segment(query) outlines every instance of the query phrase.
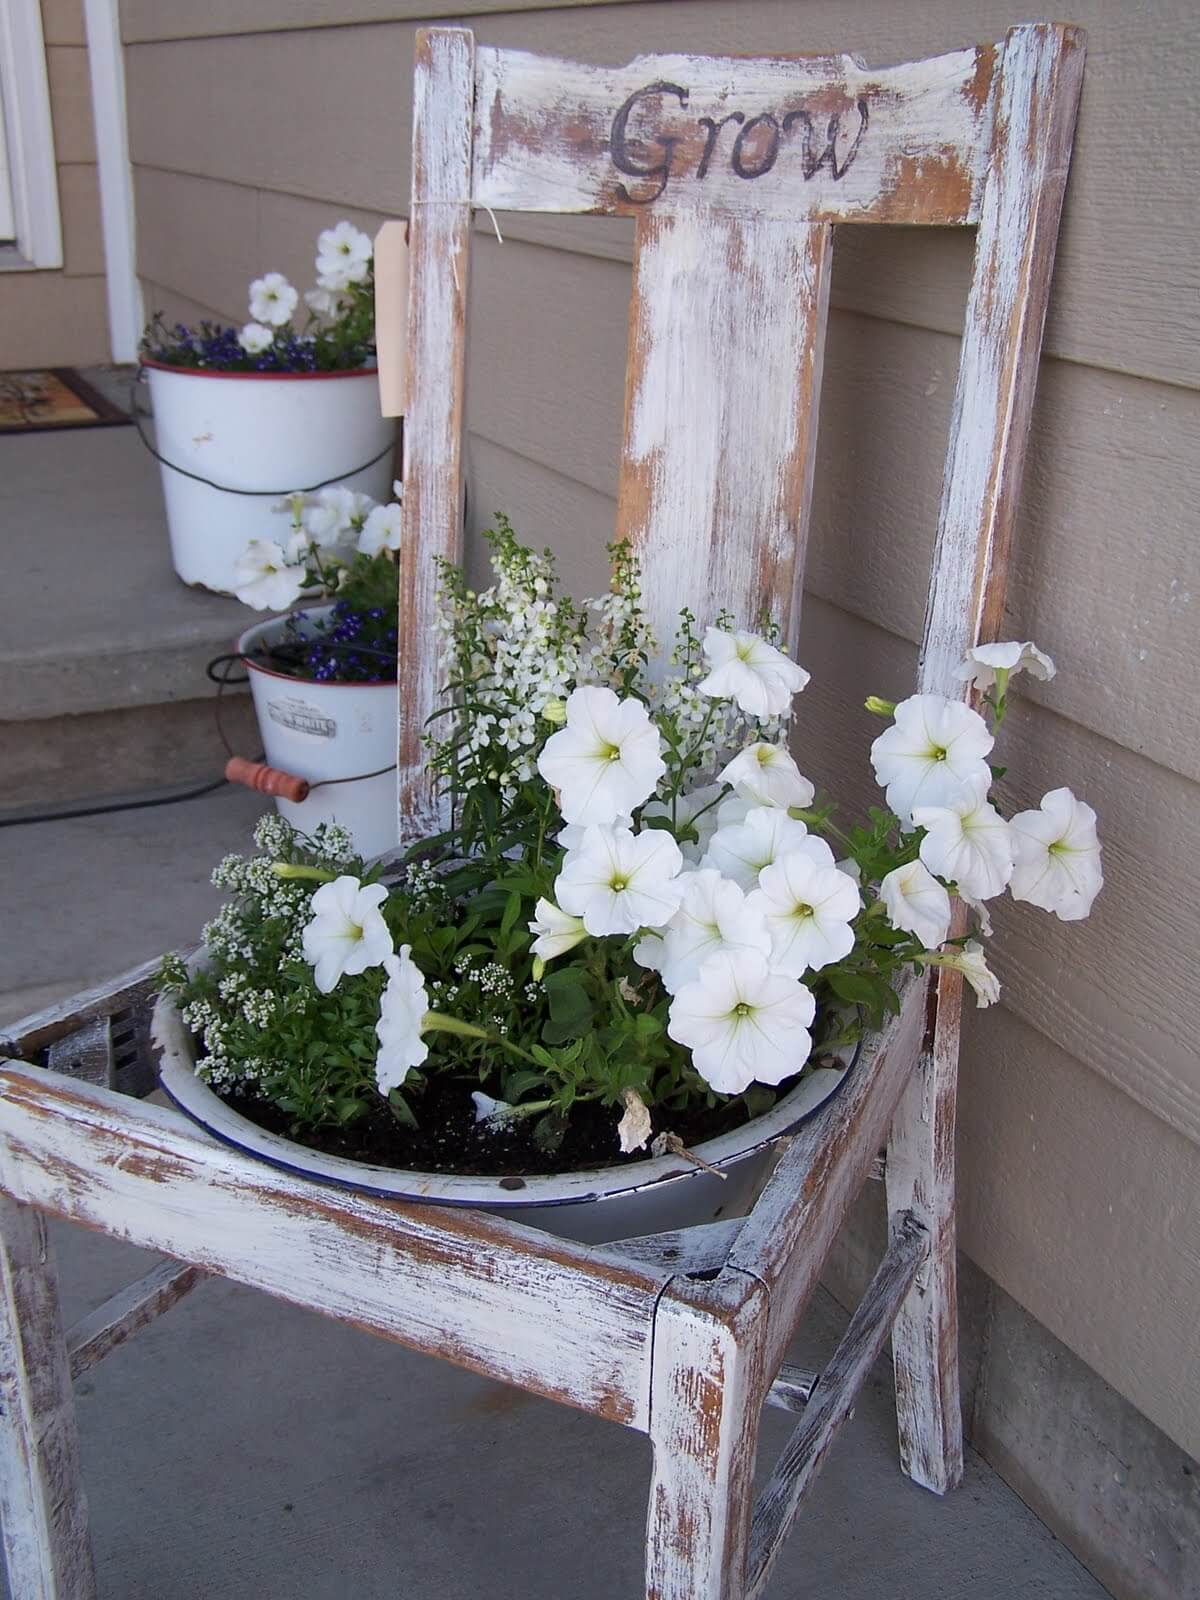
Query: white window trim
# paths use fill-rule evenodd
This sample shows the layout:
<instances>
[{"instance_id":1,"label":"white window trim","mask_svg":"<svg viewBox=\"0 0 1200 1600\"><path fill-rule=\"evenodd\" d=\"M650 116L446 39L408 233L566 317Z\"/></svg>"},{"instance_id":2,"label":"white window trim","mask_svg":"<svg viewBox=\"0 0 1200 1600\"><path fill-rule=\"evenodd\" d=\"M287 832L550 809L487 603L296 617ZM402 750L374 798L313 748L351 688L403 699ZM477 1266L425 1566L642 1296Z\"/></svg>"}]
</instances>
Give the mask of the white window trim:
<instances>
[{"instance_id":1,"label":"white window trim","mask_svg":"<svg viewBox=\"0 0 1200 1600\"><path fill-rule=\"evenodd\" d=\"M57 269L63 266L63 247L46 58L39 0L2 0L0 7L0 75L4 88L4 113L16 231L16 260L10 265L32 269Z\"/></svg>"},{"instance_id":2,"label":"white window trim","mask_svg":"<svg viewBox=\"0 0 1200 1600\"><path fill-rule=\"evenodd\" d=\"M114 362L134 361L144 321L141 289L136 270L136 231L132 174L129 152L123 49L120 34L118 0L84 0L90 79L96 139L111 352Z\"/></svg>"}]
</instances>

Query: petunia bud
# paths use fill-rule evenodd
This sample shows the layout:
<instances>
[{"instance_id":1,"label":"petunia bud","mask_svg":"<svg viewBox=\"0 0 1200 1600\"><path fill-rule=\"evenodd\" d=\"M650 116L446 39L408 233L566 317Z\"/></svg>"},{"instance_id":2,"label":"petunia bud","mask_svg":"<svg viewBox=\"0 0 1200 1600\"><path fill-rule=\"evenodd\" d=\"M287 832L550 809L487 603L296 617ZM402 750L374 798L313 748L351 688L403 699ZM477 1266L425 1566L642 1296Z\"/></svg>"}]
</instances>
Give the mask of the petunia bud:
<instances>
[{"instance_id":1,"label":"petunia bud","mask_svg":"<svg viewBox=\"0 0 1200 1600\"><path fill-rule=\"evenodd\" d=\"M565 702L557 698L552 698L545 703L541 714L544 720L552 724L561 725L566 722L567 710Z\"/></svg>"},{"instance_id":2,"label":"petunia bud","mask_svg":"<svg viewBox=\"0 0 1200 1600\"><path fill-rule=\"evenodd\" d=\"M873 695L868 697L864 703L866 709L873 714L887 718L893 717L896 709L895 703Z\"/></svg>"}]
</instances>

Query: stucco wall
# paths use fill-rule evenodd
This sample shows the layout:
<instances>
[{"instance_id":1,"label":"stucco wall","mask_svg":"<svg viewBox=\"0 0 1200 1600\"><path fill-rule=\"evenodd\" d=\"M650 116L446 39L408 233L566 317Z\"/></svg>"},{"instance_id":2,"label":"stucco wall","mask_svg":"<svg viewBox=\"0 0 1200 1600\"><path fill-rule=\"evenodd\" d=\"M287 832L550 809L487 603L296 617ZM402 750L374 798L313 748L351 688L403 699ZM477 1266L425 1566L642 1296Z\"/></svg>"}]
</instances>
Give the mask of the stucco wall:
<instances>
[{"instance_id":1,"label":"stucco wall","mask_svg":"<svg viewBox=\"0 0 1200 1600\"><path fill-rule=\"evenodd\" d=\"M1200 919L1200 699L1194 689L1200 354L1193 197L1200 128L1195 95L1200 18L1190 0L1076 0L1072 18L1090 29L1090 52L1019 530L1006 636L1035 639L1058 660L1058 679L1028 688L1003 735L1014 809L1064 780L1097 806L1107 848L1108 887L1090 923L1066 926L1028 908L1001 909L995 960L1005 984L1003 1006L969 1024L961 1101L962 1247L991 1278L1183 1448L1200 1452L1200 1072L1194 1046L1200 999L1191 975ZM123 0L130 118L147 305L243 317L246 280L275 267L308 284L316 229L343 214L365 225L406 210L414 7L390 0ZM805 772L860 805L873 793L864 751L877 726L857 708L868 691L900 697L911 682L970 264L970 239L947 231L838 230L813 540L800 653L814 680L799 706L795 746ZM504 245L478 222L470 364L470 466L475 525L497 508L561 553L565 574L583 590L600 585L613 521L629 282L627 229L601 220L503 220ZM933 0L921 7L841 0L660 3L459 9L484 42L610 61L672 47L740 53L852 49L880 64L998 37L1025 12L984 0Z\"/></svg>"},{"instance_id":2,"label":"stucco wall","mask_svg":"<svg viewBox=\"0 0 1200 1600\"><path fill-rule=\"evenodd\" d=\"M109 351L103 248L87 54L81 0L41 0L46 49L65 261L62 269L0 272L0 366L77 365L107 362Z\"/></svg>"}]
</instances>

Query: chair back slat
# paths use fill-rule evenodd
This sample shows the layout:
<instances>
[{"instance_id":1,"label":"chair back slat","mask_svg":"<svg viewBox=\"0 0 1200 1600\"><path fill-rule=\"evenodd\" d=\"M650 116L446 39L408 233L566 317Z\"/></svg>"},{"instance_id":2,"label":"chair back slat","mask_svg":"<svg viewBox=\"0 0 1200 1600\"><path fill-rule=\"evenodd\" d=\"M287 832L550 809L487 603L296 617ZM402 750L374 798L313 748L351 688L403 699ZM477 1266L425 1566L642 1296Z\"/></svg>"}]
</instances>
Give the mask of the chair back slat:
<instances>
[{"instance_id":1,"label":"chair back slat","mask_svg":"<svg viewBox=\"0 0 1200 1600\"><path fill-rule=\"evenodd\" d=\"M650 212L638 219L617 530L640 550L646 609L659 642L668 645L684 605L705 625L723 606L748 624L768 610L794 645L808 520L829 281L830 231L828 224Z\"/></svg>"},{"instance_id":2,"label":"chair back slat","mask_svg":"<svg viewBox=\"0 0 1200 1600\"><path fill-rule=\"evenodd\" d=\"M967 648L1001 635L1009 552L1028 435L1061 210L1084 66L1084 41L1080 31L1059 25L1026 25L1009 33L997 75L994 147L977 238L975 268L968 303L922 645L919 685L923 691L954 695L965 691L955 674Z\"/></svg>"},{"instance_id":3,"label":"chair back slat","mask_svg":"<svg viewBox=\"0 0 1200 1600\"><path fill-rule=\"evenodd\" d=\"M850 56L747 58L651 55L615 69L516 52L479 48L473 193L476 203L496 209L630 215L651 207L658 215L695 210L802 220L944 224L973 222L987 166L990 138L990 83L997 50L989 44L898 67L867 69Z\"/></svg>"}]
</instances>

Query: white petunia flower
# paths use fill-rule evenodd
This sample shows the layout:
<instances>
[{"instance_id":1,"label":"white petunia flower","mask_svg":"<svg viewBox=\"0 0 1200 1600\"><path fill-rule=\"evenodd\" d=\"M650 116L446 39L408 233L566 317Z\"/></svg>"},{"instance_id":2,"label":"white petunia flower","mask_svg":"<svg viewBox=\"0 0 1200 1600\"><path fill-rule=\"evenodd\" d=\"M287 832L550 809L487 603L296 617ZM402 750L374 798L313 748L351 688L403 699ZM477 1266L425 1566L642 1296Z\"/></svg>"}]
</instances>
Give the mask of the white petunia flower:
<instances>
[{"instance_id":1,"label":"white petunia flower","mask_svg":"<svg viewBox=\"0 0 1200 1600\"><path fill-rule=\"evenodd\" d=\"M238 342L248 354L257 355L268 349L273 344L275 336L271 328L256 321L252 321L243 326L238 336Z\"/></svg>"},{"instance_id":2,"label":"white petunia flower","mask_svg":"<svg viewBox=\"0 0 1200 1600\"><path fill-rule=\"evenodd\" d=\"M390 503L385 505L376 505L367 513L358 541L358 551L372 557L385 549L395 551L400 549L400 530L401 508L398 504Z\"/></svg>"},{"instance_id":3,"label":"white petunia flower","mask_svg":"<svg viewBox=\"0 0 1200 1600\"><path fill-rule=\"evenodd\" d=\"M801 851L819 864L833 866L833 854L827 842L809 834L805 824L790 817L786 811L773 807L755 807L748 812L744 822L719 826L714 835L702 863L704 867L713 867L748 892L757 885L761 871L791 851Z\"/></svg>"},{"instance_id":4,"label":"white petunia flower","mask_svg":"<svg viewBox=\"0 0 1200 1600\"><path fill-rule=\"evenodd\" d=\"M331 993L343 974L356 974L384 962L393 950L393 941L379 908L387 898L387 889L381 883L365 886L354 876L344 875L331 882L322 884L313 895L310 904L313 915L303 930L302 942L304 956L315 969L314 982L321 993Z\"/></svg>"},{"instance_id":5,"label":"white petunia flower","mask_svg":"<svg viewBox=\"0 0 1200 1600\"><path fill-rule=\"evenodd\" d=\"M567 724L549 738L537 759L538 772L559 793L559 807L567 823L612 824L618 816L629 813L649 797L666 770L661 754L662 739L642 703L634 698L619 699L611 689L592 686L575 689L567 699Z\"/></svg>"},{"instance_id":6,"label":"white petunia flower","mask_svg":"<svg viewBox=\"0 0 1200 1600\"><path fill-rule=\"evenodd\" d=\"M921 861L917 860L893 870L884 877L880 884L880 897L886 909L888 919L894 928L914 934L926 949L935 950L948 936L952 912L950 898L946 887L936 880Z\"/></svg>"},{"instance_id":7,"label":"white petunia flower","mask_svg":"<svg viewBox=\"0 0 1200 1600\"><path fill-rule=\"evenodd\" d=\"M403 944L398 953L386 955L382 961L389 978L381 996L380 1013L375 1030L380 1043L375 1066L376 1080L380 1093L386 1096L390 1090L402 1086L410 1069L422 1064L428 1056L428 1048L421 1036L423 1022L429 1006L423 975L411 958L411 947Z\"/></svg>"},{"instance_id":8,"label":"white petunia flower","mask_svg":"<svg viewBox=\"0 0 1200 1600\"><path fill-rule=\"evenodd\" d=\"M643 807L641 814L643 824L651 818L665 818L670 824L673 814L674 820L670 830L674 836L688 829L695 829L697 841L677 838L686 861L694 865L699 862L718 824L718 802L723 787L719 782L700 786L676 798L673 809L669 801L652 800Z\"/></svg>"},{"instance_id":9,"label":"white petunia flower","mask_svg":"<svg viewBox=\"0 0 1200 1600\"><path fill-rule=\"evenodd\" d=\"M1041 681L1048 681L1055 676L1056 669L1053 660L1030 641L1020 642L999 642L977 646L969 651L957 674L960 679L971 682L985 692L997 682L997 673L1003 671L1009 677L1025 669Z\"/></svg>"},{"instance_id":10,"label":"white petunia flower","mask_svg":"<svg viewBox=\"0 0 1200 1600\"><path fill-rule=\"evenodd\" d=\"M555 843L565 851L579 850L582 846L589 824L571 823L560 828L555 838ZM619 830L624 829L633 830L634 823L631 815L618 815L610 825Z\"/></svg>"},{"instance_id":11,"label":"white petunia flower","mask_svg":"<svg viewBox=\"0 0 1200 1600\"><path fill-rule=\"evenodd\" d=\"M667 1030L670 1037L691 1050L696 1071L720 1094L740 1094L755 1080L774 1085L802 1068L811 1052L810 1026L816 1009L812 992L796 979L772 973L767 958L756 952L718 954L703 964L697 979L680 990L671 1003Z\"/></svg>"},{"instance_id":12,"label":"white petunia flower","mask_svg":"<svg viewBox=\"0 0 1200 1600\"><path fill-rule=\"evenodd\" d=\"M761 914L771 938L770 963L772 970L796 978L838 962L852 950L855 938L851 924L861 908L860 894L854 883L834 865L819 863L800 850L786 854L760 873L759 886L748 898L747 907Z\"/></svg>"},{"instance_id":13,"label":"white petunia flower","mask_svg":"<svg viewBox=\"0 0 1200 1600\"><path fill-rule=\"evenodd\" d=\"M695 978L702 963L714 954L748 949L768 956L772 942L761 912L753 909L743 889L711 867L684 874L680 881L683 887L679 909L664 932L660 970L665 988L672 994Z\"/></svg>"},{"instance_id":14,"label":"white petunia flower","mask_svg":"<svg viewBox=\"0 0 1200 1600\"><path fill-rule=\"evenodd\" d=\"M241 602L257 609L284 610L298 598L304 586L305 567L290 564L288 554L277 542L254 539L249 542L234 566L233 585L234 593Z\"/></svg>"},{"instance_id":15,"label":"white petunia flower","mask_svg":"<svg viewBox=\"0 0 1200 1600\"><path fill-rule=\"evenodd\" d=\"M298 300L298 292L281 273L273 272L251 282L249 300L250 315L254 322L279 327L289 322Z\"/></svg>"},{"instance_id":16,"label":"white petunia flower","mask_svg":"<svg viewBox=\"0 0 1200 1600\"><path fill-rule=\"evenodd\" d=\"M322 321L333 321L341 314L342 302L338 293L328 287L319 287L305 292L304 301L315 317Z\"/></svg>"},{"instance_id":17,"label":"white petunia flower","mask_svg":"<svg viewBox=\"0 0 1200 1600\"><path fill-rule=\"evenodd\" d=\"M759 635L742 632L731 633L709 626L703 642L703 652L710 669L708 675L697 686L700 693L716 699L732 698L747 715L761 719L788 713L794 695L805 688L810 674Z\"/></svg>"},{"instance_id":18,"label":"white petunia flower","mask_svg":"<svg viewBox=\"0 0 1200 1600\"><path fill-rule=\"evenodd\" d=\"M677 843L664 830L650 830L636 835L628 830L599 825L588 828L581 849L569 852L554 887L560 908L582 918L586 930L595 937L632 933L641 928L663 928L678 909L683 885L677 881L683 862Z\"/></svg>"},{"instance_id":19,"label":"white petunia flower","mask_svg":"<svg viewBox=\"0 0 1200 1600\"><path fill-rule=\"evenodd\" d=\"M371 512L378 504L370 497L340 485L323 488L307 502L301 514L302 526L313 542L323 550L333 550L355 544Z\"/></svg>"},{"instance_id":20,"label":"white petunia flower","mask_svg":"<svg viewBox=\"0 0 1200 1600\"><path fill-rule=\"evenodd\" d=\"M811 782L801 774L792 756L783 748L759 741L747 747L726 766L719 775L719 782L730 784L738 797L760 806L808 807L815 797L815 789Z\"/></svg>"},{"instance_id":21,"label":"white petunia flower","mask_svg":"<svg viewBox=\"0 0 1200 1600\"><path fill-rule=\"evenodd\" d=\"M962 702L928 694L917 694L895 706L894 724L873 741L870 754L878 784L886 789L887 802L905 828L909 825L913 807L919 805L941 806L962 793L966 785L982 782L985 790L992 780L985 758L995 743L984 719Z\"/></svg>"},{"instance_id":22,"label":"white petunia flower","mask_svg":"<svg viewBox=\"0 0 1200 1600\"><path fill-rule=\"evenodd\" d=\"M941 805L917 806L912 813L914 825L928 830L920 846L920 859L931 872L956 884L964 896L979 902L1001 893L1011 878L1014 863L1013 840L1008 824L988 802L982 786L968 786L962 794Z\"/></svg>"},{"instance_id":23,"label":"white petunia flower","mask_svg":"<svg viewBox=\"0 0 1200 1600\"><path fill-rule=\"evenodd\" d=\"M947 951L935 956L931 955L921 958L926 965L937 965L960 971L976 993L978 1009L986 1008L998 1000L1001 992L999 981L987 966L984 949L977 941L970 939L962 949Z\"/></svg>"},{"instance_id":24,"label":"white petunia flower","mask_svg":"<svg viewBox=\"0 0 1200 1600\"><path fill-rule=\"evenodd\" d=\"M372 239L346 220L341 220L332 228L321 232L318 239L318 251L315 265L321 287L336 289L350 284L364 281L368 274L373 252Z\"/></svg>"},{"instance_id":25,"label":"white petunia flower","mask_svg":"<svg viewBox=\"0 0 1200 1600\"><path fill-rule=\"evenodd\" d=\"M662 930L647 930L633 948L632 955L635 962L644 969L661 973L665 954L665 942Z\"/></svg>"},{"instance_id":26,"label":"white petunia flower","mask_svg":"<svg viewBox=\"0 0 1200 1600\"><path fill-rule=\"evenodd\" d=\"M1089 805L1075 798L1069 788L1060 788L1045 794L1039 809L1019 813L1010 821L1016 862L1011 883L1012 897L1055 913L1062 921L1080 920L1089 914L1093 901L1102 887L1101 850L1096 829L1096 814Z\"/></svg>"},{"instance_id":27,"label":"white petunia flower","mask_svg":"<svg viewBox=\"0 0 1200 1600\"><path fill-rule=\"evenodd\" d=\"M527 925L536 936L531 946L531 954L546 962L566 953L587 937L587 932L581 919L563 911L548 899L542 898L537 901L534 920Z\"/></svg>"}]
</instances>

